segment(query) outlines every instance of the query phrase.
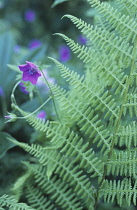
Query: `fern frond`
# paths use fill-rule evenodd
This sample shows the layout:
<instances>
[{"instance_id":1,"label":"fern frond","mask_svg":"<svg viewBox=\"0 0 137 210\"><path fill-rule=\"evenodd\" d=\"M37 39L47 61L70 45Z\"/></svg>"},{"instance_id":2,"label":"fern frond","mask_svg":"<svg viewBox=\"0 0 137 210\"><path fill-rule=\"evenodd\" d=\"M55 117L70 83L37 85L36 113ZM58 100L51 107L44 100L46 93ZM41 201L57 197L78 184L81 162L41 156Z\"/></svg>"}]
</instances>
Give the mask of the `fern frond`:
<instances>
[{"instance_id":1,"label":"fern frond","mask_svg":"<svg viewBox=\"0 0 137 210\"><path fill-rule=\"evenodd\" d=\"M103 165L101 161L95 155L94 151L91 149L88 150L87 148L89 144L89 143L82 145L83 141L82 139L79 140L78 136L74 135L74 134L72 131L70 134L68 143L65 144L60 151L60 152L64 152L68 157L72 157L75 159L72 162L74 163L78 161L79 161L79 168L83 169L82 168L87 170L87 173L92 173L91 177L93 177L97 176L101 177L103 176L102 171Z\"/></svg>"},{"instance_id":2,"label":"fern frond","mask_svg":"<svg viewBox=\"0 0 137 210\"><path fill-rule=\"evenodd\" d=\"M9 207L7 208L10 208L10 210L34 210L33 208L29 206L24 203L17 203L17 200L12 196L6 195L4 195L0 197L0 206L5 208Z\"/></svg>"},{"instance_id":3,"label":"fern frond","mask_svg":"<svg viewBox=\"0 0 137 210\"><path fill-rule=\"evenodd\" d=\"M30 176L30 175L29 171L27 174L26 172L23 176L19 177L19 178L14 184L12 188L13 189L11 189L14 194L14 198L15 196L16 200L19 200L22 194L23 189L24 185L24 184Z\"/></svg>"},{"instance_id":4,"label":"fern frond","mask_svg":"<svg viewBox=\"0 0 137 210\"><path fill-rule=\"evenodd\" d=\"M136 116L137 116L137 94L128 94L127 96L127 100L125 104L123 105L124 109L123 107L123 111L124 117L127 113L128 111L129 113L129 114L131 117Z\"/></svg>"},{"instance_id":5,"label":"fern frond","mask_svg":"<svg viewBox=\"0 0 137 210\"><path fill-rule=\"evenodd\" d=\"M103 164L95 155L94 151L92 149L88 149L89 142L85 143L84 143L82 138L81 138L76 134L64 125L61 124L55 125L50 124L49 129L47 133L47 136L51 138L51 143L52 143L50 148L60 148L60 153L66 154L65 155L66 157L71 158L72 158L72 162L77 164L77 160L79 168L83 169L93 177L98 176L98 177L102 177L103 176L102 172Z\"/></svg>"},{"instance_id":6,"label":"fern frond","mask_svg":"<svg viewBox=\"0 0 137 210\"><path fill-rule=\"evenodd\" d=\"M47 210L46 209L50 210L54 210L56 209L53 203L51 203L51 201L43 195L43 193L38 189L29 184L28 184L26 188L27 188L26 191L26 197L30 205L34 208L38 210L45 210L43 209Z\"/></svg>"},{"instance_id":7,"label":"fern frond","mask_svg":"<svg viewBox=\"0 0 137 210\"><path fill-rule=\"evenodd\" d=\"M116 89L115 94L122 90L122 93L125 89L125 85L123 84L126 78L126 74L125 77L122 71L116 64L117 63L107 58L109 57L104 54L100 54L99 52L95 52L93 49L92 51L88 48L84 46L79 45L78 42L76 45L75 42L73 40L62 34L57 33L59 34L67 43L70 47L74 53L77 53L79 58L83 60L84 63L89 62L90 64L90 69L92 69L92 71L96 71L96 74L102 74L102 77L104 77L106 81L105 85L111 85L113 89L114 88ZM102 72L103 69L103 74Z\"/></svg>"},{"instance_id":8,"label":"fern frond","mask_svg":"<svg viewBox=\"0 0 137 210\"><path fill-rule=\"evenodd\" d=\"M86 104L84 105L80 103L78 104L77 105L75 100L72 101L72 98L67 98L63 91L56 85L52 85L52 90L55 96L61 104L62 108L66 110L66 114L67 113L69 109L69 115L70 115L72 119L76 121L79 126L80 124L81 129L80 130L84 132L85 132L86 136L88 133L90 137L88 138L94 138L93 142L98 142L97 146L101 146L103 143L102 152L107 146L108 150L107 150L108 152L110 148L109 141L109 133L102 124L100 119L99 121L97 115L93 116L94 111L93 111L89 105Z\"/></svg>"},{"instance_id":9,"label":"fern frond","mask_svg":"<svg viewBox=\"0 0 137 210\"><path fill-rule=\"evenodd\" d=\"M103 14L111 24L113 28L122 34L124 30L124 34L128 35L125 38L128 42L131 38L132 42L134 42L137 36L137 26L136 21L132 18L128 16L123 15L111 6L108 4L102 2L102 3L98 0L87 0L91 6L97 8L100 14Z\"/></svg>"},{"instance_id":10,"label":"fern frond","mask_svg":"<svg viewBox=\"0 0 137 210\"><path fill-rule=\"evenodd\" d=\"M136 13L137 9L137 1L135 0L136 1L128 0L124 1L126 0L116 0L116 2L121 3L125 6L126 9L127 7L130 12L130 14L134 15Z\"/></svg>"},{"instance_id":11,"label":"fern frond","mask_svg":"<svg viewBox=\"0 0 137 210\"><path fill-rule=\"evenodd\" d=\"M127 178L121 181L119 180L117 183L114 179L114 181L110 181L106 180L104 181L101 187L102 189L100 191L100 197L103 196L105 202L114 202L114 199L116 199L118 204L121 206L124 200L125 203L125 198L128 205L129 206L130 206L132 201L133 201L133 204L136 205L137 189L137 181L136 179L134 183L132 183L131 179L127 179Z\"/></svg>"},{"instance_id":12,"label":"fern frond","mask_svg":"<svg viewBox=\"0 0 137 210\"><path fill-rule=\"evenodd\" d=\"M108 176L110 174L120 176L118 175L122 176L126 176L135 177L136 179L137 175L137 169L136 171L137 160L137 151L119 151L118 153L114 153L114 155L110 158L112 159L107 162L107 172Z\"/></svg>"},{"instance_id":13,"label":"fern frond","mask_svg":"<svg viewBox=\"0 0 137 210\"><path fill-rule=\"evenodd\" d=\"M74 192L78 192L76 193L84 200L86 204L89 202L95 203L94 202L94 198L92 194L92 191L90 182L86 175L83 175L83 171L82 170L78 170L79 167L78 166L74 167L73 163L70 162L69 159L65 159L65 157L60 155L57 151L47 151L41 147L42 146L32 144L30 147L28 144L26 144L15 141L13 142L22 148L26 151L38 158L39 162L44 166L49 164L50 170L56 174L58 174L60 178L61 178L65 181L69 182L70 186L73 186L74 188ZM51 177L51 173L50 171L50 175Z\"/></svg>"},{"instance_id":14,"label":"fern frond","mask_svg":"<svg viewBox=\"0 0 137 210\"><path fill-rule=\"evenodd\" d=\"M46 175L46 168L39 165L33 165L26 163L24 164L28 166L28 169L32 171L34 175L35 181L42 190L49 196L51 203L55 203L56 205L61 207L63 209L74 209L79 210L84 208L80 207L81 205L78 199L77 200L77 195L73 192L73 188L72 190L67 183L60 179L59 180L57 176L53 176L52 178L48 179Z\"/></svg>"},{"instance_id":15,"label":"fern frond","mask_svg":"<svg viewBox=\"0 0 137 210\"><path fill-rule=\"evenodd\" d=\"M83 77L79 77L81 76L76 73L77 72L72 71L56 60L52 58L49 58L54 61L59 68L63 77L70 83L78 94L82 96L80 97L86 100L84 101L92 101L94 97L96 100L96 102L94 104L94 108L95 110L99 110L101 109L104 113L106 110L106 113L104 117L105 118L109 116L112 120L113 116L118 119L118 117L115 110L115 103L114 99L112 99L111 95L109 95L107 91L101 96L97 93L98 87L96 86L90 87L90 88L87 86L85 81L83 81Z\"/></svg>"},{"instance_id":16,"label":"fern frond","mask_svg":"<svg viewBox=\"0 0 137 210\"><path fill-rule=\"evenodd\" d=\"M94 29L92 25L88 24L82 20L75 17L71 15L66 15L63 17L66 17L70 19L81 31L89 40L97 45L99 50L103 50L103 53L106 53L108 57L108 55L112 55L113 52L113 60L115 57L119 57L119 62L122 61L127 63L131 62L132 56L131 57L132 46L131 46L120 37L116 36L115 33L111 33L107 30L100 28L97 27L97 25Z\"/></svg>"},{"instance_id":17,"label":"fern frond","mask_svg":"<svg viewBox=\"0 0 137 210\"><path fill-rule=\"evenodd\" d=\"M115 144L118 144L120 147L124 145L129 149L133 147L136 147L137 145L137 125L135 121L132 122L126 126L120 126L116 134L115 135Z\"/></svg>"},{"instance_id":18,"label":"fern frond","mask_svg":"<svg viewBox=\"0 0 137 210\"><path fill-rule=\"evenodd\" d=\"M24 111L18 106L14 104L12 105L15 110L22 114L22 116L24 116L26 121L33 127L37 130L42 131L40 132L45 132L47 129L49 122L50 121L46 121L46 122L42 119L41 118L37 118L37 117L25 111Z\"/></svg>"},{"instance_id":19,"label":"fern frond","mask_svg":"<svg viewBox=\"0 0 137 210\"><path fill-rule=\"evenodd\" d=\"M79 137L73 133L75 132L70 132L70 129L69 129L61 124L57 123L52 123L47 122L46 124L41 123L43 124L41 125L39 120L34 116L30 115L32 116L27 117L26 119L32 126L41 131L46 132L47 137L51 138L51 142L52 144L50 148L53 149L57 149L61 147L64 145L60 152L65 152L66 154L65 150L67 150L67 155L74 158L74 161L72 162L76 162L78 160L80 161L79 168L85 168L88 172L88 173L92 174L93 177L96 176L102 177L101 169L103 166L100 160L96 160L98 159L95 157L93 159L94 154L95 153L90 150L86 151L88 144L88 143L82 147L82 144L83 140L78 138ZM23 111L20 111L22 114L26 116L28 114ZM68 149L69 147L69 151Z\"/></svg>"}]
</instances>

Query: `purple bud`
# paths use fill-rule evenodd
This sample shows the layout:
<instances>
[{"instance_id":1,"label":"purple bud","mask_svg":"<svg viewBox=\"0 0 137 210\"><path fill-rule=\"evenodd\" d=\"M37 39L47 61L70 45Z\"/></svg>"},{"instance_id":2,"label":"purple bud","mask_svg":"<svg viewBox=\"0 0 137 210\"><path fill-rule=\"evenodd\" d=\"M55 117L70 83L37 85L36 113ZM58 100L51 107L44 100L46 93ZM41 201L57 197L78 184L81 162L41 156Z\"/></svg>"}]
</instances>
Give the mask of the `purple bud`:
<instances>
[{"instance_id":1,"label":"purple bud","mask_svg":"<svg viewBox=\"0 0 137 210\"><path fill-rule=\"evenodd\" d=\"M28 9L25 13L25 20L29 22L34 22L36 18L36 15L34 11L30 9Z\"/></svg>"},{"instance_id":2,"label":"purple bud","mask_svg":"<svg viewBox=\"0 0 137 210\"><path fill-rule=\"evenodd\" d=\"M15 45L14 48L14 52L17 54L21 53L20 52L20 46L19 45Z\"/></svg>"},{"instance_id":3,"label":"purple bud","mask_svg":"<svg viewBox=\"0 0 137 210\"><path fill-rule=\"evenodd\" d=\"M41 41L36 39L32 39L29 43L28 45L29 49L34 49L38 48L42 46L42 42Z\"/></svg>"},{"instance_id":4,"label":"purple bud","mask_svg":"<svg viewBox=\"0 0 137 210\"><path fill-rule=\"evenodd\" d=\"M10 115L6 116L4 116L8 121L5 122L13 122L17 120L17 116L16 115L12 113L7 113Z\"/></svg>"},{"instance_id":5,"label":"purple bud","mask_svg":"<svg viewBox=\"0 0 137 210\"><path fill-rule=\"evenodd\" d=\"M39 112L37 116L37 117L41 119L45 119L46 117L46 112L43 110Z\"/></svg>"},{"instance_id":6,"label":"purple bud","mask_svg":"<svg viewBox=\"0 0 137 210\"><path fill-rule=\"evenodd\" d=\"M2 87L0 85L0 96L3 97L4 97L4 92Z\"/></svg>"},{"instance_id":7,"label":"purple bud","mask_svg":"<svg viewBox=\"0 0 137 210\"><path fill-rule=\"evenodd\" d=\"M81 34L78 38L79 43L85 45L86 45L87 41L87 38L82 35Z\"/></svg>"},{"instance_id":8,"label":"purple bud","mask_svg":"<svg viewBox=\"0 0 137 210\"><path fill-rule=\"evenodd\" d=\"M25 85L24 87L24 83L20 82L19 85L21 91L26 94L29 94L28 90L27 92Z\"/></svg>"},{"instance_id":9,"label":"purple bud","mask_svg":"<svg viewBox=\"0 0 137 210\"><path fill-rule=\"evenodd\" d=\"M62 45L59 49L59 53L60 61L62 62L66 62L70 59L71 55L70 50L68 46L63 45L63 47Z\"/></svg>"}]
</instances>

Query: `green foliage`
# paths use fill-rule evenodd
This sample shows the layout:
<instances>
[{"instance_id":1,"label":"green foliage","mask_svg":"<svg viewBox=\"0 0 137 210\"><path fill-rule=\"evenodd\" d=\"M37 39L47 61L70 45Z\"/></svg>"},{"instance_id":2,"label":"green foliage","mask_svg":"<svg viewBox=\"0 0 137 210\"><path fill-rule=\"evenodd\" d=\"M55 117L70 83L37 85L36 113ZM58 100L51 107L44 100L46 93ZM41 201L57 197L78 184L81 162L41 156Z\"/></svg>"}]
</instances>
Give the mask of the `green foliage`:
<instances>
[{"instance_id":1,"label":"green foliage","mask_svg":"<svg viewBox=\"0 0 137 210\"><path fill-rule=\"evenodd\" d=\"M12 137L8 134L4 132L0 132L0 159L4 156L7 151L15 146L16 145L11 142L9 142L7 138L11 137L10 138Z\"/></svg>"},{"instance_id":2,"label":"green foliage","mask_svg":"<svg viewBox=\"0 0 137 210\"><path fill-rule=\"evenodd\" d=\"M52 3L52 7L56 7L55 6L66 1L69 1L67 0L55 0L53 4Z\"/></svg>"},{"instance_id":3,"label":"green foliage","mask_svg":"<svg viewBox=\"0 0 137 210\"><path fill-rule=\"evenodd\" d=\"M30 145L26 143L20 142L8 137L9 140L23 149L34 157L33 161L29 161L23 162L26 168L26 174L19 178L12 189L16 199L24 199L33 209L84 209L100 209L104 203L108 203L106 209L110 209L116 206L119 210L119 207L128 209L136 206L137 188L136 174L137 152L136 148L137 142L136 122L137 110L136 87L137 75L136 71L137 43L137 27L135 15L135 9L137 6L137 1L125 0L120 1L116 0L115 8L106 2L102 3L98 0L87 0L91 6L96 8L101 15L98 19L96 26L92 26L82 20L70 15L66 15L83 34L87 37L89 41L87 46L81 46L72 39L63 34L59 34L66 42L71 49L84 64L83 76L70 69L53 58L50 58L60 70L61 76L65 79L69 86L68 91L56 84L50 84L56 104L59 115L59 120L45 122L37 118L33 115L29 115L15 104L11 104L15 110L21 113L26 120L35 130L41 134L41 145L36 142ZM128 7L132 10L128 17L125 12ZM124 9L121 9L121 5L124 5ZM104 21L105 17L106 23Z\"/></svg>"},{"instance_id":4,"label":"green foliage","mask_svg":"<svg viewBox=\"0 0 137 210\"><path fill-rule=\"evenodd\" d=\"M0 197L0 204L2 208L0 209L6 209L6 207L9 207L9 209L14 210L34 210L32 209L34 208L30 207L24 203L17 203L16 199L12 196L4 195Z\"/></svg>"}]
</instances>

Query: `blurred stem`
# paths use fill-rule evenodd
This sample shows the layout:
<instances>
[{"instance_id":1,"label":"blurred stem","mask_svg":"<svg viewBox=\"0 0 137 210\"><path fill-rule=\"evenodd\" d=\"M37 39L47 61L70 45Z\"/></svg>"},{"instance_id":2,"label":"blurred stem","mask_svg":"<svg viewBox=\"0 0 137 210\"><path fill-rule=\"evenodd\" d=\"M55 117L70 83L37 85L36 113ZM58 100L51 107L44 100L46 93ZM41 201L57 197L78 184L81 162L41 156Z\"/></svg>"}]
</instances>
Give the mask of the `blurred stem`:
<instances>
[{"instance_id":1,"label":"blurred stem","mask_svg":"<svg viewBox=\"0 0 137 210\"><path fill-rule=\"evenodd\" d=\"M53 93L51 88L44 74L42 69L39 67L39 68L41 71L44 78L45 82L49 89L53 103L54 108L58 119L60 122L60 120L57 110L55 102Z\"/></svg>"},{"instance_id":2,"label":"blurred stem","mask_svg":"<svg viewBox=\"0 0 137 210\"><path fill-rule=\"evenodd\" d=\"M14 95L15 90L19 84L20 82L20 81L16 83L12 90L11 99L12 103L17 105Z\"/></svg>"},{"instance_id":3,"label":"blurred stem","mask_svg":"<svg viewBox=\"0 0 137 210\"><path fill-rule=\"evenodd\" d=\"M44 103L43 102L42 98L37 88L36 89L36 93L38 97L40 104Z\"/></svg>"},{"instance_id":4,"label":"blurred stem","mask_svg":"<svg viewBox=\"0 0 137 210\"><path fill-rule=\"evenodd\" d=\"M1 96L2 110L3 116L5 116L7 110L7 106L5 98L5 96Z\"/></svg>"}]
</instances>

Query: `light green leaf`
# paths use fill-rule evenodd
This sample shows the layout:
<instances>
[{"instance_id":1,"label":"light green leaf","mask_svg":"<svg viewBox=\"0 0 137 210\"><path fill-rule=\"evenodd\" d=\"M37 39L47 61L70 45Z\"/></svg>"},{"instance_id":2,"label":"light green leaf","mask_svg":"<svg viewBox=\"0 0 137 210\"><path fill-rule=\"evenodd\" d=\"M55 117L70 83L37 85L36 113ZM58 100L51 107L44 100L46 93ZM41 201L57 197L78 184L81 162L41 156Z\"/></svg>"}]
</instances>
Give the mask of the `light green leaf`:
<instances>
[{"instance_id":1,"label":"light green leaf","mask_svg":"<svg viewBox=\"0 0 137 210\"><path fill-rule=\"evenodd\" d=\"M9 138L14 139L10 134L4 132L0 132L0 158L2 158L8 150L14 147L15 146L17 146L15 144L7 139L7 138L11 137Z\"/></svg>"},{"instance_id":2,"label":"light green leaf","mask_svg":"<svg viewBox=\"0 0 137 210\"><path fill-rule=\"evenodd\" d=\"M16 65L7 64L8 67L13 70L17 72L20 72L21 73L19 70L18 66Z\"/></svg>"},{"instance_id":3,"label":"light green leaf","mask_svg":"<svg viewBox=\"0 0 137 210\"><path fill-rule=\"evenodd\" d=\"M58 5L58 4L62 3L66 1L69 1L67 0L55 0L53 4L52 3L52 8Z\"/></svg>"}]
</instances>

